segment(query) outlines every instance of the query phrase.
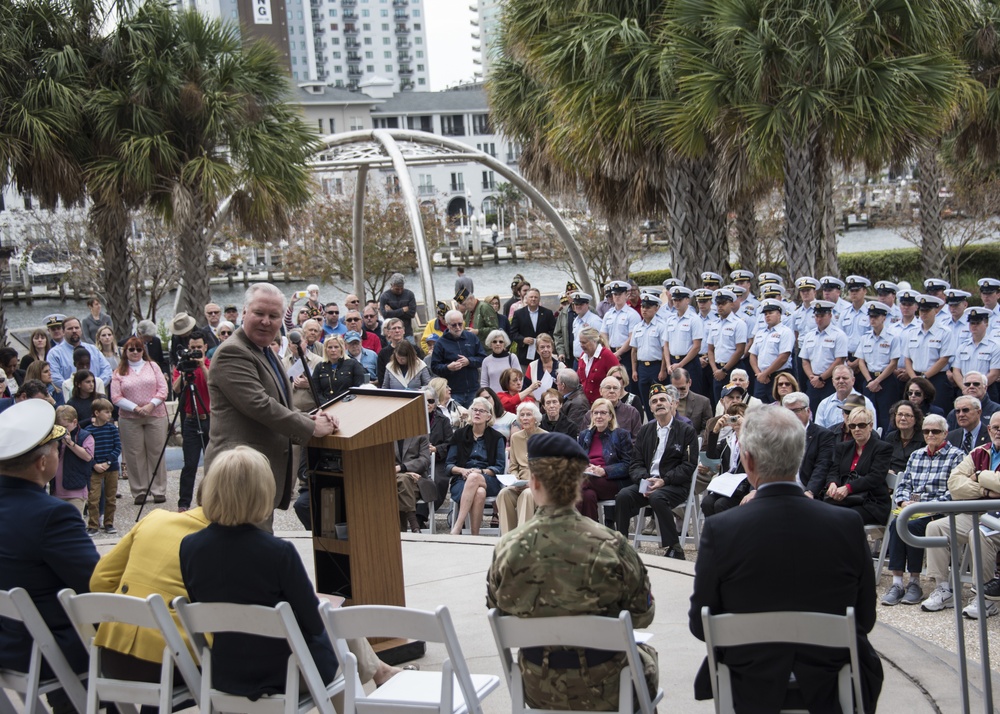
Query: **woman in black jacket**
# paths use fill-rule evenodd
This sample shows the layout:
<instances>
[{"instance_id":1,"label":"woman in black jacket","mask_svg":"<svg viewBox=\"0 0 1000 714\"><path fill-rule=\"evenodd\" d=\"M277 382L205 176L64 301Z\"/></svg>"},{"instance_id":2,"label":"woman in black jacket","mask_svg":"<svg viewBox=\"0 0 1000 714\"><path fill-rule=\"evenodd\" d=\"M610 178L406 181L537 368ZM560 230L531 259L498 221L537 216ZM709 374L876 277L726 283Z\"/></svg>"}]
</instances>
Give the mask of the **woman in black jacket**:
<instances>
[{"instance_id":1,"label":"woman in black jacket","mask_svg":"<svg viewBox=\"0 0 1000 714\"><path fill-rule=\"evenodd\" d=\"M874 417L868 409L860 407L851 411L844 423L855 439L838 444L833 469L828 480L824 501L828 503L850 508L861 515L866 525L885 525L891 508L891 500L886 481L893 454L893 446L879 439L873 432Z\"/></svg>"},{"instance_id":2,"label":"woman in black jacket","mask_svg":"<svg viewBox=\"0 0 1000 714\"><path fill-rule=\"evenodd\" d=\"M324 343L324 362L316 367L313 377L322 403L328 402L346 392L349 388L362 386L365 382L365 369L359 362L349 357L345 357L346 349L341 336L337 335L329 335Z\"/></svg>"},{"instance_id":3,"label":"woman in black jacket","mask_svg":"<svg viewBox=\"0 0 1000 714\"><path fill-rule=\"evenodd\" d=\"M443 505L451 479L446 470L446 458L454 433L450 418L439 407L437 403L438 398L437 391L433 387L427 386L423 388L426 398L428 414L429 431L428 435L431 452L434 456L435 462L433 478L437 487L438 497L435 501L435 509L439 509ZM425 505L418 504L418 518L427 519L428 513Z\"/></svg>"}]
</instances>

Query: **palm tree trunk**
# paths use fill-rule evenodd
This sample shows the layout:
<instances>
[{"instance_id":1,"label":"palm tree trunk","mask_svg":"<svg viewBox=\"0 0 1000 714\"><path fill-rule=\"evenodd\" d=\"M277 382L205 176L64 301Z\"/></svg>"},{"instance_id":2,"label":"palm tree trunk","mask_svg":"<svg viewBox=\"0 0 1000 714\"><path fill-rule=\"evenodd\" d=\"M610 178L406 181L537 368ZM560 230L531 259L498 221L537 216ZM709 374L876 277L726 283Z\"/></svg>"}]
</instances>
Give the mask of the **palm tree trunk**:
<instances>
[{"instance_id":1,"label":"palm tree trunk","mask_svg":"<svg viewBox=\"0 0 1000 714\"><path fill-rule=\"evenodd\" d=\"M132 333L132 312L130 297L131 273L128 242L129 222L128 212L121 203L103 203L95 200L90 212L91 227L98 237L101 246L108 313L112 320L116 338L120 340Z\"/></svg>"},{"instance_id":2,"label":"palm tree trunk","mask_svg":"<svg viewBox=\"0 0 1000 714\"><path fill-rule=\"evenodd\" d=\"M786 138L783 159L785 204L784 245L788 273L793 279L799 276L814 274L815 262L818 251L818 224L819 212L816 197L813 142L808 140L799 142Z\"/></svg>"},{"instance_id":3,"label":"palm tree trunk","mask_svg":"<svg viewBox=\"0 0 1000 714\"><path fill-rule=\"evenodd\" d=\"M6 273L0 269L0 346L8 346L8 336L7 323L3 298L6 287Z\"/></svg>"},{"instance_id":4,"label":"palm tree trunk","mask_svg":"<svg viewBox=\"0 0 1000 714\"><path fill-rule=\"evenodd\" d=\"M942 222L942 213L944 201L939 192L943 185L943 175L938 156L938 150L940 146L940 138L920 147L917 152L918 168L918 187L920 198L920 223L923 270L925 276L944 276L947 271Z\"/></svg>"},{"instance_id":5,"label":"palm tree trunk","mask_svg":"<svg viewBox=\"0 0 1000 714\"><path fill-rule=\"evenodd\" d=\"M823 147L818 147L816 153L816 181L819 216L818 224L820 253L817 262L817 271L822 274L835 276L839 275L839 263L837 255L836 216L835 214L833 182L833 167Z\"/></svg>"},{"instance_id":6,"label":"palm tree trunk","mask_svg":"<svg viewBox=\"0 0 1000 714\"><path fill-rule=\"evenodd\" d=\"M635 228L631 219L626 215L620 212L607 216L609 247L609 264L611 275L614 279L627 276L630 262L630 234Z\"/></svg>"},{"instance_id":7,"label":"palm tree trunk","mask_svg":"<svg viewBox=\"0 0 1000 714\"><path fill-rule=\"evenodd\" d=\"M750 200L744 200L736 207L735 216L735 229L739 255L740 267L757 274L758 270L758 247L759 237L757 231L756 208L754 201Z\"/></svg>"},{"instance_id":8,"label":"palm tree trunk","mask_svg":"<svg viewBox=\"0 0 1000 714\"><path fill-rule=\"evenodd\" d=\"M183 281L183 290L179 307L201 323L204 307L210 300L210 278L207 265L208 245L208 233L201 221L192 219L185 222L178 235L180 244L179 259Z\"/></svg>"},{"instance_id":9,"label":"palm tree trunk","mask_svg":"<svg viewBox=\"0 0 1000 714\"><path fill-rule=\"evenodd\" d=\"M714 165L714 159L710 153L698 159L682 159L669 169L667 178L669 191L667 200L668 232L672 254L672 264L673 276L684 282L695 281L703 270L723 270L729 259L729 254L724 213L719 209L712 185Z\"/></svg>"}]
</instances>

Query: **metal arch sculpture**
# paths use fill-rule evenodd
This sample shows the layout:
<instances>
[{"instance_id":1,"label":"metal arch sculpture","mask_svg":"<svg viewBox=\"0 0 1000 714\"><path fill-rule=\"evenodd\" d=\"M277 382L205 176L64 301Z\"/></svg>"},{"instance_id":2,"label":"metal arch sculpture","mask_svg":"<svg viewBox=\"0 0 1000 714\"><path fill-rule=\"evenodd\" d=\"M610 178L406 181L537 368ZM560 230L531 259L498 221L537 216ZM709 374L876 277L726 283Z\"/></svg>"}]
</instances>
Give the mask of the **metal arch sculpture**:
<instances>
[{"instance_id":1,"label":"metal arch sculpture","mask_svg":"<svg viewBox=\"0 0 1000 714\"><path fill-rule=\"evenodd\" d=\"M370 169L394 169L397 175L414 241L425 306L431 315L436 301L431 271L431 261L425 240L418 199L407 167L414 166L477 162L488 167L518 187L544 214L552 224L569 253L583 290L597 296L579 246L556 210L542 194L516 172L490 155L453 140L427 132L393 129L373 129L329 135L322 140L325 146L309 164L313 171L357 171L357 187L353 207L353 281L355 294L364 295L363 216L367 176Z\"/></svg>"}]
</instances>

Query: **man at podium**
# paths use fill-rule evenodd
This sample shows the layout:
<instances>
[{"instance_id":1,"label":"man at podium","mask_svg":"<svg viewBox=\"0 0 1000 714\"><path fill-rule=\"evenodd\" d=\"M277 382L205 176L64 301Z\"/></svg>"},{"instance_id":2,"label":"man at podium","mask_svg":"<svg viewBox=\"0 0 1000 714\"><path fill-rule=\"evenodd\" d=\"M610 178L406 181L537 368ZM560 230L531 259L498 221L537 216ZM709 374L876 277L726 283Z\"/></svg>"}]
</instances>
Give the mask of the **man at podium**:
<instances>
[{"instance_id":1,"label":"man at podium","mask_svg":"<svg viewBox=\"0 0 1000 714\"><path fill-rule=\"evenodd\" d=\"M340 426L336 417L322 413L310 416L294 409L291 398L291 385L278 357L270 347L279 332L285 309L284 296L276 286L268 283L255 283L246 291L242 326L216 350L208 382L212 412L210 442L205 454L206 472L217 454L239 445L248 445L268 457L276 483L274 507L288 509L294 477L292 473L292 444L305 445L311 438L329 436ZM269 530L273 519L268 519L262 526Z\"/></svg>"}]
</instances>

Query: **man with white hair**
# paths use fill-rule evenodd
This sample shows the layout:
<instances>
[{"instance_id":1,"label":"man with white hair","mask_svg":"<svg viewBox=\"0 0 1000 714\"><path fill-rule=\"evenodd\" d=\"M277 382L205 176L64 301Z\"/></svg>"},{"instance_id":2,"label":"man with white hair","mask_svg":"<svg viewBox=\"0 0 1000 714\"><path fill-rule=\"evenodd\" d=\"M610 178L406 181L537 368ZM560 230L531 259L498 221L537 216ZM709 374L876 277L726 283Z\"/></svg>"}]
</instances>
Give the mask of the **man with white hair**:
<instances>
[{"instance_id":1,"label":"man with white hair","mask_svg":"<svg viewBox=\"0 0 1000 714\"><path fill-rule=\"evenodd\" d=\"M445 315L445 322L448 329L435 343L430 366L434 374L447 380L452 391L452 398L465 408L469 407L479 387L479 371L486 356L478 337L465 329L462 312L450 309Z\"/></svg>"},{"instance_id":2,"label":"man with white hair","mask_svg":"<svg viewBox=\"0 0 1000 714\"><path fill-rule=\"evenodd\" d=\"M957 398L954 402L954 411L957 427L947 433L947 440L953 445L961 449L963 453L968 454L976 447L989 442L988 430L981 418L982 411L979 400L972 396L964 395Z\"/></svg>"},{"instance_id":3,"label":"man with white hair","mask_svg":"<svg viewBox=\"0 0 1000 714\"><path fill-rule=\"evenodd\" d=\"M805 497L796 479L805 448L805 430L797 415L773 406L748 411L741 432L741 459L757 496L748 504L713 516L704 522L689 613L690 632L704 641L702 609L707 607L711 614L801 611L843 615L848 607L854 607L864 712L874 712L883 680L882 664L866 636L875 624L875 579L862 520L855 511L833 507ZM717 656L732 672L732 693L736 711L777 711L785 707L791 675L795 677L797 694L801 701L791 708L828 712L837 698L839 671L849 660L847 651L797 644L773 643L721 649ZM701 700L713 698L707 663L703 663L695 681L695 698Z\"/></svg>"},{"instance_id":4,"label":"man with white hair","mask_svg":"<svg viewBox=\"0 0 1000 714\"><path fill-rule=\"evenodd\" d=\"M809 404L809 396L802 392L791 392L782 399L781 405L795 414L806 429L806 446L798 474L799 480L804 489L807 497L813 498L818 494L822 495L828 476L833 468L836 446L835 433L816 424L812 419L812 413Z\"/></svg>"},{"instance_id":5,"label":"man with white hair","mask_svg":"<svg viewBox=\"0 0 1000 714\"><path fill-rule=\"evenodd\" d=\"M291 385L277 356L270 346L279 333L285 308L284 297L278 288L268 283L255 283L245 293L243 325L216 350L208 380L212 414L209 444L205 454L206 471L216 455L238 445L248 445L264 454L270 462L276 483L275 508L288 509L294 477L292 470L292 444L305 445L311 438L327 436L339 427L338 420L324 413L311 416L295 410L292 402ZM271 518L264 525L270 529Z\"/></svg>"}]
</instances>

